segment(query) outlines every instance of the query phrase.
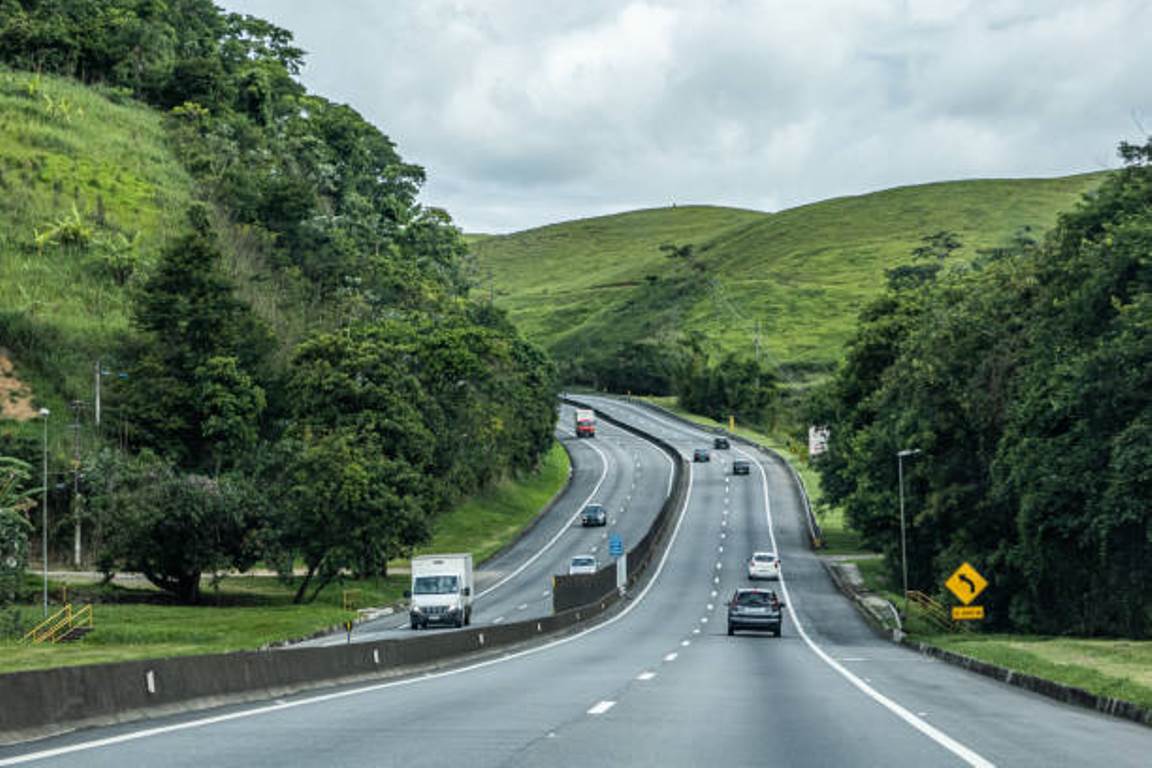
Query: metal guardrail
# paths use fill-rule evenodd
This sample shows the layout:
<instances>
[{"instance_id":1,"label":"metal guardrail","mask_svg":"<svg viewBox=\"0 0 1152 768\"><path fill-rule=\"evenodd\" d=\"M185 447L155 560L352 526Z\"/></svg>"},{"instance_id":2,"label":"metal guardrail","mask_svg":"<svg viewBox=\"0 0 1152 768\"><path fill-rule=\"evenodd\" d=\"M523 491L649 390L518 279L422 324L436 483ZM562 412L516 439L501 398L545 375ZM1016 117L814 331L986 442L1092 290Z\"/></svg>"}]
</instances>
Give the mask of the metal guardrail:
<instances>
[{"instance_id":1,"label":"metal guardrail","mask_svg":"<svg viewBox=\"0 0 1152 768\"><path fill-rule=\"evenodd\" d=\"M957 632L960 628L951 618L947 609L940 603L923 592L911 590L906 593L910 605L916 605L924 617L939 629L950 632Z\"/></svg>"},{"instance_id":2,"label":"metal guardrail","mask_svg":"<svg viewBox=\"0 0 1152 768\"><path fill-rule=\"evenodd\" d=\"M729 431L723 428L697 423L659 405L639 398L624 396L616 399L657 412L682 424L703 431L725 436L730 439L755 449L776 459L786 467L799 489L813 550L823 547L823 533L812 508L806 484L791 462L778 451L774 449Z\"/></svg>"}]
</instances>

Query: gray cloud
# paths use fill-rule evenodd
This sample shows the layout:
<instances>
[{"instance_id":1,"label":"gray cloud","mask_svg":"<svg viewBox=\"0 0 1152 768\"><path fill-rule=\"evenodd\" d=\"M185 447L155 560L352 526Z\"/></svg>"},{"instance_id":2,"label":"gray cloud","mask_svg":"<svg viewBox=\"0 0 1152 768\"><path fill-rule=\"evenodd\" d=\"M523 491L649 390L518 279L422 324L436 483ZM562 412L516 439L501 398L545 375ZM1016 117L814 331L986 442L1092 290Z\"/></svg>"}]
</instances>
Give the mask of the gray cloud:
<instances>
[{"instance_id":1,"label":"gray cloud","mask_svg":"<svg viewBox=\"0 0 1152 768\"><path fill-rule=\"evenodd\" d=\"M712 203L769 210L902 184L954 178L1067 174L1115 166L1113 148L1120 139L1141 140L1134 114L1152 127L1152 98L1145 80L1152 67L1152 9L1142 0L1010 0L995 3L957 0L724 0L717 2L678 0L556 2L552 0L343 0L327 3L304 0L224 0L228 10L251 13L287 27L310 53L303 79L313 91L351 104L396 141L405 157L429 170L424 202L447 208L466 231L504 232L571 218L678 202Z\"/></svg>"}]
</instances>

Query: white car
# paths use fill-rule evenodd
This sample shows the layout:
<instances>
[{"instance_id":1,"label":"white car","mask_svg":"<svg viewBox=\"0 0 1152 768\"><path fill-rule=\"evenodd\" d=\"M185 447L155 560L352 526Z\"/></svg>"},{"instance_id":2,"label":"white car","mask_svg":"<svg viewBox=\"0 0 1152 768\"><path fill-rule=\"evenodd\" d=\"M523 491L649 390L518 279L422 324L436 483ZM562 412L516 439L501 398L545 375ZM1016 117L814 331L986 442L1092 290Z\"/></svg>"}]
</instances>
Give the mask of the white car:
<instances>
[{"instance_id":1,"label":"white car","mask_svg":"<svg viewBox=\"0 0 1152 768\"><path fill-rule=\"evenodd\" d=\"M764 579L777 580L780 576L780 561L774 552L755 552L748 561L747 572L749 579Z\"/></svg>"},{"instance_id":2,"label":"white car","mask_svg":"<svg viewBox=\"0 0 1152 768\"><path fill-rule=\"evenodd\" d=\"M572 557L568 571L569 575L582 574L595 574L598 569L598 562L596 557L591 555L581 555Z\"/></svg>"}]
</instances>

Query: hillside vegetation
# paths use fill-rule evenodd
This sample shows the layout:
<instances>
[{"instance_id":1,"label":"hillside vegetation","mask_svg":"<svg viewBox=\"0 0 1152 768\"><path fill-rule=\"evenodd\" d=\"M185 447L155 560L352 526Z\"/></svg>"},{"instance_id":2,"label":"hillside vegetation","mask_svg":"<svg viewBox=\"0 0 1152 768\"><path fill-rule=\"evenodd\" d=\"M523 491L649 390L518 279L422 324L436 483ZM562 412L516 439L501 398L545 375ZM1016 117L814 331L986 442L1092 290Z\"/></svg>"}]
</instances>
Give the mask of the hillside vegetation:
<instances>
[{"instance_id":1,"label":"hillside vegetation","mask_svg":"<svg viewBox=\"0 0 1152 768\"><path fill-rule=\"evenodd\" d=\"M48 539L54 556L82 550L83 565L142 574L181 602L199 602L202 579L264 563L292 584L295 602L314 600L333 580L382 574L388 561L430 541L436 521L464 498L538 466L554 444L554 367L542 351L523 339L500 311L471 297L465 240L446 212L419 203L425 170L404 160L391 139L349 107L308 92L296 79L305 61L290 32L255 17L224 12L209 0L146 4L133 0L63 0L57 3L4 3L0 21L0 229L0 395L7 400L0 423L0 635L14 628L4 608L19 599L29 545L42 428L49 431ZM94 424L94 377L102 368L102 422ZM48 422L31 421L43 405L53 411Z\"/></svg>"},{"instance_id":2,"label":"hillside vegetation","mask_svg":"<svg viewBox=\"0 0 1152 768\"><path fill-rule=\"evenodd\" d=\"M20 349L19 362L28 392L36 391L39 403L62 411L67 397L90 383L95 360L128 325L128 293L124 285L131 279L133 267L154 264L162 247L182 226L185 210L193 197L193 181L171 151L161 114L129 100L120 103L93 89L63 78L0 70L0 344Z\"/></svg>"},{"instance_id":3,"label":"hillside vegetation","mask_svg":"<svg viewBox=\"0 0 1152 768\"><path fill-rule=\"evenodd\" d=\"M1055 224L1057 213L1072 208L1081 195L1097 186L1106 174L1091 174L1054 179L984 180L935 183L831 200L771 214L712 207L672 207L562 223L471 243L482 270L492 274L498 301L527 335L551 349L569 381L668 392L670 381L613 380L613 372L642 345L655 344L669 350L689 337L716 358L730 351L752 357L759 322L762 358L783 374L784 383L802 383L813 374L827 374L841 357L860 309L883 288L885 270L906 262L923 237L943 230L955 233L964 244L957 258L973 258L978 250L1001 245L1020 232L1040 233ZM690 258L673 258L661 245L692 246Z\"/></svg>"}]
</instances>

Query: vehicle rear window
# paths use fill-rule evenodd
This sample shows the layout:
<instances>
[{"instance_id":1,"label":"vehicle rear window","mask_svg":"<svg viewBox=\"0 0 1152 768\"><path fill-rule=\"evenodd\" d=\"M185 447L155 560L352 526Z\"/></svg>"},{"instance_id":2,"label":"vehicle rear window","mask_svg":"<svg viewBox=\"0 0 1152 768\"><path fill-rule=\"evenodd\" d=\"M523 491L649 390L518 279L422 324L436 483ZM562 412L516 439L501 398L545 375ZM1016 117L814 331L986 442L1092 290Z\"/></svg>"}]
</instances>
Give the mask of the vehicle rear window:
<instances>
[{"instance_id":1,"label":"vehicle rear window","mask_svg":"<svg viewBox=\"0 0 1152 768\"><path fill-rule=\"evenodd\" d=\"M574 558L572 561L572 565L577 566L591 566L595 565L595 560L590 557L581 557L579 558Z\"/></svg>"},{"instance_id":2,"label":"vehicle rear window","mask_svg":"<svg viewBox=\"0 0 1152 768\"><path fill-rule=\"evenodd\" d=\"M770 606L774 603L773 596L767 592L747 592L736 595L736 603L742 606L763 607Z\"/></svg>"},{"instance_id":3,"label":"vehicle rear window","mask_svg":"<svg viewBox=\"0 0 1152 768\"><path fill-rule=\"evenodd\" d=\"M759 563L770 563L775 561L775 556L766 554L758 554L754 556L754 560Z\"/></svg>"}]
</instances>

